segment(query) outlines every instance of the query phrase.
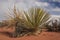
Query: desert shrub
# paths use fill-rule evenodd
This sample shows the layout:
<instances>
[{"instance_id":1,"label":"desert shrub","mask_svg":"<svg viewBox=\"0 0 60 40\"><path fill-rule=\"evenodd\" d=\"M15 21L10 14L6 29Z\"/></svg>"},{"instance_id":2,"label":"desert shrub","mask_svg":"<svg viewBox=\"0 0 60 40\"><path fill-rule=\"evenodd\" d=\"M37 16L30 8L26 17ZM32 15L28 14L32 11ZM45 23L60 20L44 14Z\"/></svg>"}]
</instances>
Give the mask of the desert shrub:
<instances>
[{"instance_id":1,"label":"desert shrub","mask_svg":"<svg viewBox=\"0 0 60 40\"><path fill-rule=\"evenodd\" d=\"M33 34L39 34L41 31L40 26L41 28L50 17L50 15L40 8L36 8L38 7L34 8L30 8L26 13L24 10L24 16L25 14L23 21L24 19L24 23L23 23L26 27L28 29L28 33L29 32ZM31 30L33 31L30 31Z\"/></svg>"},{"instance_id":2,"label":"desert shrub","mask_svg":"<svg viewBox=\"0 0 60 40\"><path fill-rule=\"evenodd\" d=\"M14 9L12 10L13 12L13 16L9 15L9 17L10 17L12 21L10 21L10 25L13 23L15 26L15 31L13 33L12 37L17 37L22 36L26 34L32 34L36 35L40 33L41 32L41 28L39 27L42 27L50 17L50 15L45 11L40 8L36 7L31 7L33 8L28 9L28 11L24 11L24 9L21 13L19 10L18 11L14 5ZM22 15L22 16L21 17L21 15Z\"/></svg>"},{"instance_id":3,"label":"desert shrub","mask_svg":"<svg viewBox=\"0 0 60 40\"><path fill-rule=\"evenodd\" d=\"M46 22L46 27L48 30L49 31L53 31L57 32L60 31L60 23L58 23L58 20L50 20L47 24ZM51 24L51 25L48 24L52 23ZM56 22L53 22L54 21Z\"/></svg>"},{"instance_id":4,"label":"desert shrub","mask_svg":"<svg viewBox=\"0 0 60 40\"><path fill-rule=\"evenodd\" d=\"M4 26L3 25L2 21L1 23L0 21L0 27Z\"/></svg>"},{"instance_id":5,"label":"desert shrub","mask_svg":"<svg viewBox=\"0 0 60 40\"><path fill-rule=\"evenodd\" d=\"M59 27L58 31L60 31L60 17L59 20L59 26L57 27Z\"/></svg>"},{"instance_id":6,"label":"desert shrub","mask_svg":"<svg viewBox=\"0 0 60 40\"><path fill-rule=\"evenodd\" d=\"M1 28L8 25L8 23L4 21L2 22L0 22L0 26Z\"/></svg>"}]
</instances>

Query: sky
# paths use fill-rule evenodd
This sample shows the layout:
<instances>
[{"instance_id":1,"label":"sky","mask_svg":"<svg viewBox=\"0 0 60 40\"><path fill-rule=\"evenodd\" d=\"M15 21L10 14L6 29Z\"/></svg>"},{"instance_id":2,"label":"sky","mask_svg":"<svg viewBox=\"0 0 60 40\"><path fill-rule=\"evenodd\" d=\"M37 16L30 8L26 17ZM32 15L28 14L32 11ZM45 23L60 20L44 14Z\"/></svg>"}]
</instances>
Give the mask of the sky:
<instances>
[{"instance_id":1,"label":"sky","mask_svg":"<svg viewBox=\"0 0 60 40\"><path fill-rule=\"evenodd\" d=\"M8 8L11 9L13 9L14 4L16 4L17 8L26 10L31 7L36 6L40 7L41 8L42 8L48 12L52 15L53 15L57 16L55 15L60 16L60 0L0 0L0 20L5 19L6 15L6 12L8 12Z\"/></svg>"}]
</instances>

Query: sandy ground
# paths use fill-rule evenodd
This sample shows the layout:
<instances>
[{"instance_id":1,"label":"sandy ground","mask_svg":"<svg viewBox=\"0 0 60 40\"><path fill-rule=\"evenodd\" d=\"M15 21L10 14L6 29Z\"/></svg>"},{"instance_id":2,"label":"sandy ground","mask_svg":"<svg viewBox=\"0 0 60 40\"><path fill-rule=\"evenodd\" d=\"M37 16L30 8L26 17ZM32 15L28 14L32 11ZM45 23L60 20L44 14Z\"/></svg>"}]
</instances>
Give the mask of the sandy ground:
<instances>
[{"instance_id":1,"label":"sandy ground","mask_svg":"<svg viewBox=\"0 0 60 40\"><path fill-rule=\"evenodd\" d=\"M18 38L11 38L5 35L1 34L0 35L0 40L60 40L60 33L52 32L42 32L40 35L36 36L26 36Z\"/></svg>"},{"instance_id":2,"label":"sandy ground","mask_svg":"<svg viewBox=\"0 0 60 40\"><path fill-rule=\"evenodd\" d=\"M60 40L60 32L42 32L42 33L36 36L31 36L33 35L29 36L25 36L18 38L11 38L3 34L0 34L0 40ZM0 29L1 30L3 31L4 30ZM6 29L4 29L5 32ZM10 30L11 30L11 29L10 28Z\"/></svg>"}]
</instances>

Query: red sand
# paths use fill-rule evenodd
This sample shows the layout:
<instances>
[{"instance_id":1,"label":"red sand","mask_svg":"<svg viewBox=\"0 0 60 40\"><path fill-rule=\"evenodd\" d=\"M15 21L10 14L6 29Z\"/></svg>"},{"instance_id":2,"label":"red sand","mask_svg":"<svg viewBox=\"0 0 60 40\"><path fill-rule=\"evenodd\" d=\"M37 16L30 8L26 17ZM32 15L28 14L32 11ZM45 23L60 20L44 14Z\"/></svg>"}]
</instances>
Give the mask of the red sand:
<instances>
[{"instance_id":1,"label":"red sand","mask_svg":"<svg viewBox=\"0 0 60 40\"><path fill-rule=\"evenodd\" d=\"M9 38L8 36L1 34L0 35L0 40L60 40L60 33L52 32L42 32L40 35L36 36L26 36L18 38Z\"/></svg>"},{"instance_id":2,"label":"red sand","mask_svg":"<svg viewBox=\"0 0 60 40\"><path fill-rule=\"evenodd\" d=\"M40 35L36 36L26 36L18 38L11 38L5 35L1 34L0 35L0 40L60 40L60 33L58 32L42 32Z\"/></svg>"}]
</instances>

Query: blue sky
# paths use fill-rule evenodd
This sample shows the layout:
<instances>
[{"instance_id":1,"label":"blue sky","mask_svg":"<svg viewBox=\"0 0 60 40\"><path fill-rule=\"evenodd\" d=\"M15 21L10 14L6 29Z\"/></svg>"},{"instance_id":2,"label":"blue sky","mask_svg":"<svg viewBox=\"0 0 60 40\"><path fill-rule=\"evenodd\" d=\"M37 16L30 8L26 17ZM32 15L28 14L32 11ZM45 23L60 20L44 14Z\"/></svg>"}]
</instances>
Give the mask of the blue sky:
<instances>
[{"instance_id":1,"label":"blue sky","mask_svg":"<svg viewBox=\"0 0 60 40\"><path fill-rule=\"evenodd\" d=\"M8 10L8 8L11 8L12 9L14 4L16 4L16 5L19 9L22 8L20 9L25 9L29 8L33 6L38 6L45 9L46 11L53 15L60 15L60 0L0 0L0 20L4 19L6 15L6 13Z\"/></svg>"}]
</instances>

